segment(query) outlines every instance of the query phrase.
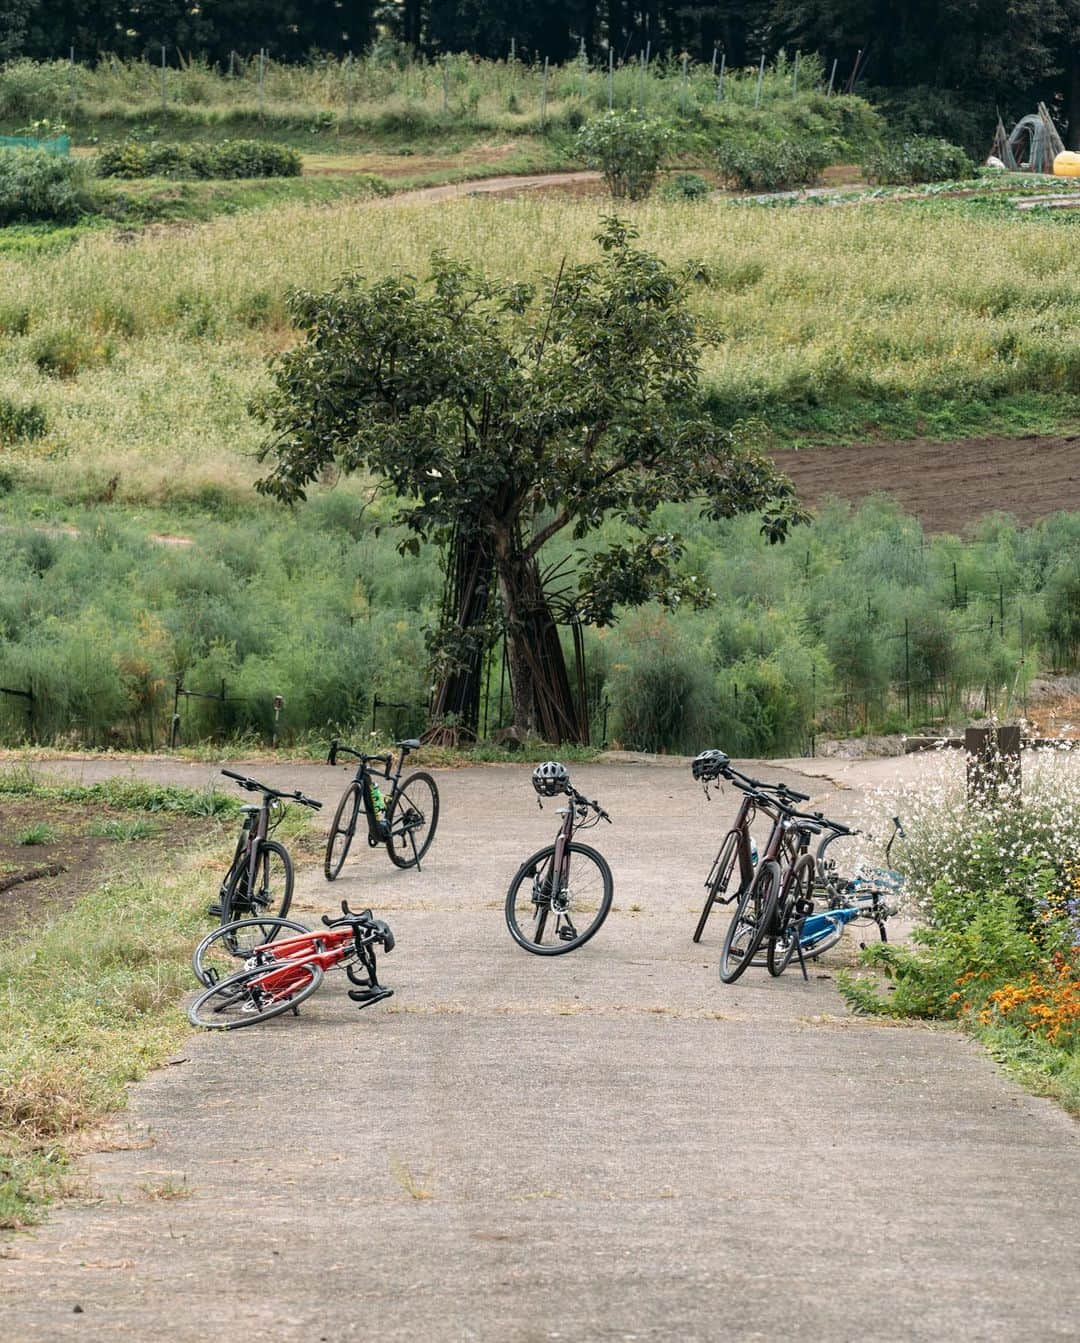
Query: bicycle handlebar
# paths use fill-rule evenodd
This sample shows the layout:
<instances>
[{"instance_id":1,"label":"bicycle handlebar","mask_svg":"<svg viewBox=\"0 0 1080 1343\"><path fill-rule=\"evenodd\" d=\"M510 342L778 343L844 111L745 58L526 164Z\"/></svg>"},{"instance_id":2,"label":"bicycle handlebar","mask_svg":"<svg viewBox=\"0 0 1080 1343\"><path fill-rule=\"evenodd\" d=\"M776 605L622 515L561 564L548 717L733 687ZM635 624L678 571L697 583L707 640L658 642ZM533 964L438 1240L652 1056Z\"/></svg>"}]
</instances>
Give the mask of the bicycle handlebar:
<instances>
[{"instance_id":1,"label":"bicycle handlebar","mask_svg":"<svg viewBox=\"0 0 1080 1343\"><path fill-rule=\"evenodd\" d=\"M597 801L586 798L570 785L567 791L573 802L582 809L588 808L593 810L599 818L612 823L610 815L601 807Z\"/></svg>"},{"instance_id":2,"label":"bicycle handlebar","mask_svg":"<svg viewBox=\"0 0 1080 1343\"><path fill-rule=\"evenodd\" d=\"M338 927L347 926L351 928L359 944L361 932L368 935L362 939L364 943L382 942L386 951L392 950L394 945L394 935L385 921L374 918L370 907L355 915L349 908L347 900L343 900L341 904L342 916L334 919L329 915L322 915L322 923L327 927Z\"/></svg>"},{"instance_id":3,"label":"bicycle handlebar","mask_svg":"<svg viewBox=\"0 0 1080 1343\"><path fill-rule=\"evenodd\" d=\"M368 754L357 750L344 744L338 739L332 739L327 759L328 765L336 765L338 754L348 754L362 761L378 761L384 763L389 771L393 761L392 753L378 754Z\"/></svg>"},{"instance_id":4,"label":"bicycle handlebar","mask_svg":"<svg viewBox=\"0 0 1080 1343\"><path fill-rule=\"evenodd\" d=\"M258 791L271 798L295 801L314 810L321 810L323 803L303 794L298 790L287 792L270 787L251 778L223 768L221 773L237 782L242 789L253 792Z\"/></svg>"}]
</instances>

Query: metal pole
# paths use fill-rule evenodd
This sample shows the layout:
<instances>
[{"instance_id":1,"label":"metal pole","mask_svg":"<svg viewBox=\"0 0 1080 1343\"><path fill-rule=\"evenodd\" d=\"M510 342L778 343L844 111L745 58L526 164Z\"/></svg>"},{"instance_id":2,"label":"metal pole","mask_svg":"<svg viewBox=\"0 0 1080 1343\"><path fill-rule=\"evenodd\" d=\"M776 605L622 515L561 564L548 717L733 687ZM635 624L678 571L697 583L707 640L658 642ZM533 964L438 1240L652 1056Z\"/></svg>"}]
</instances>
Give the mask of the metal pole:
<instances>
[{"instance_id":1,"label":"metal pole","mask_svg":"<svg viewBox=\"0 0 1080 1343\"><path fill-rule=\"evenodd\" d=\"M827 96L831 96L833 92L835 77L838 65L838 58L834 58L831 70L827 92Z\"/></svg>"},{"instance_id":2,"label":"metal pole","mask_svg":"<svg viewBox=\"0 0 1080 1343\"><path fill-rule=\"evenodd\" d=\"M754 107L756 108L760 106L763 80L765 65L765 53L762 52L760 60Z\"/></svg>"},{"instance_id":3,"label":"metal pole","mask_svg":"<svg viewBox=\"0 0 1080 1343\"><path fill-rule=\"evenodd\" d=\"M793 96L798 94L798 80L799 70L800 52L797 50L795 55L793 77Z\"/></svg>"},{"instance_id":4,"label":"metal pole","mask_svg":"<svg viewBox=\"0 0 1080 1343\"><path fill-rule=\"evenodd\" d=\"M614 52L613 47L609 47L608 92L608 103L609 111L613 109L614 96L614 85L613 81L614 71Z\"/></svg>"},{"instance_id":5,"label":"metal pole","mask_svg":"<svg viewBox=\"0 0 1080 1343\"><path fill-rule=\"evenodd\" d=\"M547 92L549 64L549 58L545 57L542 77L541 100L541 127L546 126Z\"/></svg>"},{"instance_id":6,"label":"metal pole","mask_svg":"<svg viewBox=\"0 0 1080 1343\"><path fill-rule=\"evenodd\" d=\"M449 109L449 56L444 56L442 67L443 97L443 116L448 115Z\"/></svg>"},{"instance_id":7,"label":"metal pole","mask_svg":"<svg viewBox=\"0 0 1080 1343\"><path fill-rule=\"evenodd\" d=\"M717 88L716 99L718 103L723 100L723 93L724 77L726 61L726 51L721 56L721 63Z\"/></svg>"},{"instance_id":8,"label":"metal pole","mask_svg":"<svg viewBox=\"0 0 1080 1343\"><path fill-rule=\"evenodd\" d=\"M812 665L812 707L811 730L811 758L816 757L816 661Z\"/></svg>"},{"instance_id":9,"label":"metal pole","mask_svg":"<svg viewBox=\"0 0 1080 1343\"><path fill-rule=\"evenodd\" d=\"M904 641L905 639L905 679L906 701L906 717L910 723L911 713L910 674L909 620L905 617Z\"/></svg>"},{"instance_id":10,"label":"metal pole","mask_svg":"<svg viewBox=\"0 0 1080 1343\"><path fill-rule=\"evenodd\" d=\"M167 97L166 86L166 47L162 44L161 51L161 103L162 117L164 118L166 114Z\"/></svg>"},{"instance_id":11,"label":"metal pole","mask_svg":"<svg viewBox=\"0 0 1080 1343\"><path fill-rule=\"evenodd\" d=\"M259 67L258 86L259 108L260 120L264 119L265 111L265 93L264 89L266 56L266 49L261 47L259 55Z\"/></svg>"},{"instance_id":12,"label":"metal pole","mask_svg":"<svg viewBox=\"0 0 1080 1343\"><path fill-rule=\"evenodd\" d=\"M714 78L716 75L717 58L718 52L718 47L714 45L711 66L711 73Z\"/></svg>"},{"instance_id":13,"label":"metal pole","mask_svg":"<svg viewBox=\"0 0 1080 1343\"><path fill-rule=\"evenodd\" d=\"M1004 608L1003 585L999 580L999 628L1000 636L1003 640L1005 636L1005 625Z\"/></svg>"},{"instance_id":14,"label":"metal pole","mask_svg":"<svg viewBox=\"0 0 1080 1343\"><path fill-rule=\"evenodd\" d=\"M583 100L587 97L587 77L588 63L584 37L580 38L579 54L580 94Z\"/></svg>"},{"instance_id":15,"label":"metal pole","mask_svg":"<svg viewBox=\"0 0 1080 1343\"><path fill-rule=\"evenodd\" d=\"M346 55L346 81L347 103L347 114L351 122L353 114L354 96L354 86L353 57L351 51Z\"/></svg>"},{"instance_id":16,"label":"metal pole","mask_svg":"<svg viewBox=\"0 0 1080 1343\"><path fill-rule=\"evenodd\" d=\"M680 101L681 114L686 115L687 104L688 56L684 54L682 60L682 71Z\"/></svg>"}]
</instances>

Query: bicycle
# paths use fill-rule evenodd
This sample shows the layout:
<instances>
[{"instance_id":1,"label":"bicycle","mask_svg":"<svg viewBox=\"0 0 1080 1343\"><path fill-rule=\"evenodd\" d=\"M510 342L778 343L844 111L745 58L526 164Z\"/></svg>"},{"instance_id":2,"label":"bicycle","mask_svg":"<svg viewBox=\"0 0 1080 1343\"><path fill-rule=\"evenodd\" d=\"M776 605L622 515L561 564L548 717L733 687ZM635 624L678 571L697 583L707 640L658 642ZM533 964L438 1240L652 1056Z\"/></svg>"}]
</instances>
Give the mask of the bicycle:
<instances>
[{"instance_id":1,"label":"bicycle","mask_svg":"<svg viewBox=\"0 0 1080 1343\"><path fill-rule=\"evenodd\" d=\"M317 811L323 804L298 791L284 792L224 768L220 773L237 782L242 789L263 794L259 805L248 804L241 807L244 818L232 861L220 888L218 899L207 911L225 925L242 918L266 915L284 917L290 906L294 882L294 871L290 857L284 846L268 837L283 819L285 803L292 800Z\"/></svg>"},{"instance_id":2,"label":"bicycle","mask_svg":"<svg viewBox=\"0 0 1080 1343\"><path fill-rule=\"evenodd\" d=\"M588 800L572 786L568 772L560 762L550 761L537 766L531 779L541 808L545 797L567 796L570 804L557 812L563 818L555 842L538 851L524 862L510 884L505 901L505 917L511 936L524 949L537 955L550 956L565 954L585 944L600 929L612 904L613 878L607 862L596 850L573 839L576 832L612 819L597 802ZM550 942L543 942L553 917Z\"/></svg>"},{"instance_id":3,"label":"bicycle","mask_svg":"<svg viewBox=\"0 0 1080 1343\"><path fill-rule=\"evenodd\" d=\"M195 955L196 974L208 974L209 984L188 1009L191 1024L210 1029L236 1029L266 1021L290 1011L298 1015L300 1006L320 988L327 970L342 965L355 988L347 994L362 1009L391 996L394 992L377 981L376 946L391 952L396 942L388 924L374 918L370 909L354 915L343 900L341 918L322 917L326 932L304 930L299 936L279 939L252 949L242 969L226 978L214 978L209 959L215 941L225 942L229 928L220 928L203 940Z\"/></svg>"},{"instance_id":4,"label":"bicycle","mask_svg":"<svg viewBox=\"0 0 1080 1343\"><path fill-rule=\"evenodd\" d=\"M420 862L433 841L439 818L439 794L434 779L425 771L418 771L401 780L407 754L421 745L415 738L394 743L401 753L396 771L392 775L393 754L367 754L346 745L336 738L331 743L326 763L336 766L339 754L349 754L359 761L355 775L340 799L330 829L324 861L324 873L328 881L334 881L340 873L352 844L361 811L366 816L369 847L375 848L385 844L391 861L400 868L420 867ZM372 763L381 763L384 769L376 776L390 781L389 795L384 797L371 768Z\"/></svg>"},{"instance_id":5,"label":"bicycle","mask_svg":"<svg viewBox=\"0 0 1080 1343\"><path fill-rule=\"evenodd\" d=\"M703 783L708 798L710 784L725 778L743 792L743 798L735 820L724 838L704 884L708 893L693 936L694 943L700 943L708 918L716 904L726 904L738 899L753 881L758 865L758 849L749 831L759 807L767 807L770 794L785 802L808 801L808 796L795 791L782 784L770 785L735 770L726 754L720 751L710 750L699 754L692 762L692 773L695 780ZM734 890L729 890L737 865L740 881Z\"/></svg>"}]
</instances>

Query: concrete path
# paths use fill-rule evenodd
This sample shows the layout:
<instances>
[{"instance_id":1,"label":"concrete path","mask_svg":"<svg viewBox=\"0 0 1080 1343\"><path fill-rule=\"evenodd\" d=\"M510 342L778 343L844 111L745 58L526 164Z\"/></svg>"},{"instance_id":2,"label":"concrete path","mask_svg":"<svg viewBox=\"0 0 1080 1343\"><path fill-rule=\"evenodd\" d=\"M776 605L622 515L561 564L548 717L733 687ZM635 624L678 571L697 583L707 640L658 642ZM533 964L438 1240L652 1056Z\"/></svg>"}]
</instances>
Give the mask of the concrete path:
<instances>
[{"instance_id":1,"label":"concrete path","mask_svg":"<svg viewBox=\"0 0 1080 1343\"><path fill-rule=\"evenodd\" d=\"M299 901L314 917L344 896L389 917L399 942L384 971L397 996L360 1015L332 977L300 1015L226 1036L194 1036L174 1065L132 1089L132 1106L87 1165L88 1198L58 1208L46 1226L15 1241L0 1268L0 1319L5 1340L116 1340L193 1343L224 1333L247 1340L473 1340L532 1343L548 1340L898 1339L1040 1339L1077 1337L1075 1242L1080 1145L1074 1122L1001 1078L981 1050L952 1031L876 1024L848 1017L825 967L809 983L752 972L732 988L716 978L720 915L700 948L689 941L710 859L734 806L730 795L707 803L684 769L619 763L580 767L574 777L616 820L593 835L616 873L615 911L588 947L549 962L518 950L502 926L502 894L519 861L554 834L554 808L538 811L525 767L439 771L444 816L423 874L393 871L382 852L364 851L332 889L309 871ZM345 777L321 766L257 768L331 801ZM144 768L188 782L210 777L213 767L169 763ZM818 799L849 815L855 794L814 779ZM70 765L86 778L117 765Z\"/></svg>"}]
</instances>

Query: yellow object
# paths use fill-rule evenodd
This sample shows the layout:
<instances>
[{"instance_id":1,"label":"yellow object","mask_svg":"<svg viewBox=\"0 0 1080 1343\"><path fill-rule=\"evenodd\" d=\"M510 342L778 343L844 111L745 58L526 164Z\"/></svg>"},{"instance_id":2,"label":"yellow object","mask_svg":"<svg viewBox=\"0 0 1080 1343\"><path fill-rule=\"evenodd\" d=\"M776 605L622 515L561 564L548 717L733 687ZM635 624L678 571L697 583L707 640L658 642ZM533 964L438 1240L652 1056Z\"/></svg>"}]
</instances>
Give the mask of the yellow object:
<instances>
[{"instance_id":1,"label":"yellow object","mask_svg":"<svg viewBox=\"0 0 1080 1343\"><path fill-rule=\"evenodd\" d=\"M1056 155L1053 165L1053 175L1064 177L1080 177L1080 153L1069 151L1064 151Z\"/></svg>"}]
</instances>

